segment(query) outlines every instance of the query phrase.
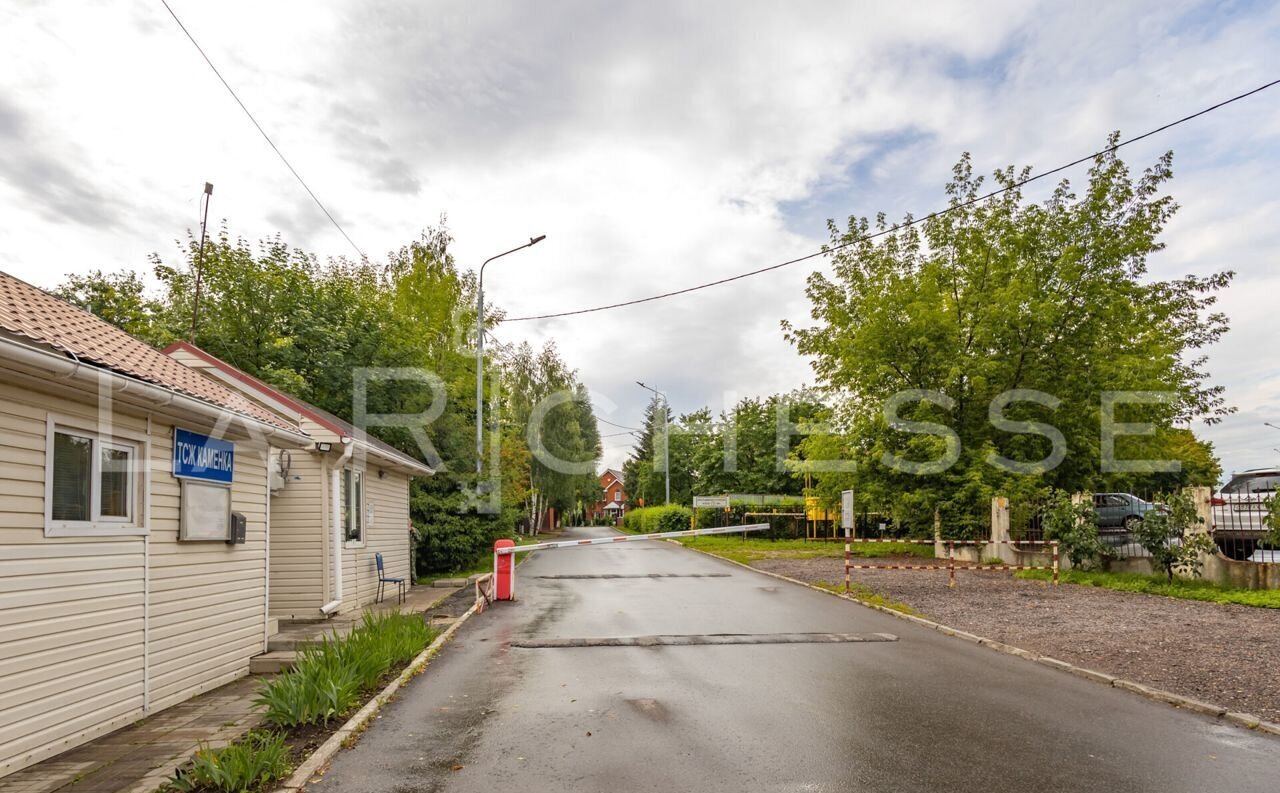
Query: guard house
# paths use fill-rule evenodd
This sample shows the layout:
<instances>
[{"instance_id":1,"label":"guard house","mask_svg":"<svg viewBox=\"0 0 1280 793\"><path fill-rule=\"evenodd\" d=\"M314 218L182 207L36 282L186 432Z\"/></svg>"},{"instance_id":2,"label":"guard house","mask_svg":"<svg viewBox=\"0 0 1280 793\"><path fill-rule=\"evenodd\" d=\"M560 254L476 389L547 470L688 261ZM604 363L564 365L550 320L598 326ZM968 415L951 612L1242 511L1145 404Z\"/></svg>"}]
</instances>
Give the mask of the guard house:
<instances>
[{"instance_id":1,"label":"guard house","mask_svg":"<svg viewBox=\"0 0 1280 793\"><path fill-rule=\"evenodd\" d=\"M269 631L267 557L270 449L303 454L314 443L296 425L90 314L4 273L0 273L0 777L248 674L250 658L264 652Z\"/></svg>"},{"instance_id":2,"label":"guard house","mask_svg":"<svg viewBox=\"0 0 1280 793\"><path fill-rule=\"evenodd\" d=\"M347 421L293 397L189 343L177 341L164 352L291 423L297 423L314 441L308 450L277 453L278 473L272 485L270 555L270 615L283 619L307 620L355 610L374 602L378 593L377 553L383 556L385 576L412 581L409 487L411 477L432 475L432 468L373 437L360 432Z\"/></svg>"}]
</instances>

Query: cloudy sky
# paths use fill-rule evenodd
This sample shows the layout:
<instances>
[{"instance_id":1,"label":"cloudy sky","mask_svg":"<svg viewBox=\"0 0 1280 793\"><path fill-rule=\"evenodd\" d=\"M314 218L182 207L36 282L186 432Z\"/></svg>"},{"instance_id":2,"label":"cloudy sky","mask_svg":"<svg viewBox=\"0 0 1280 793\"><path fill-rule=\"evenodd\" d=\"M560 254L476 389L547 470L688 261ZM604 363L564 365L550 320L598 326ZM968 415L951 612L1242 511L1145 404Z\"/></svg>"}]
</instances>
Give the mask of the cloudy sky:
<instances>
[{"instance_id":1,"label":"cloudy sky","mask_svg":"<svg viewBox=\"0 0 1280 793\"><path fill-rule=\"evenodd\" d=\"M460 263L469 267L538 233L548 241L488 269L489 296L514 317L587 307L692 285L808 253L825 241L825 219L884 212L893 217L937 209L950 165L966 150L982 172L1013 163L1047 169L1095 150L1109 131L1142 132L1280 76L1280 9L1271 3L1062 3L644 2L169 2L254 114L363 251L376 260L447 215ZM174 255L176 238L197 225L202 183L214 182L213 214L248 239L276 234L322 256L354 253L258 135L158 0L58 3L3 0L0 20L0 268L44 287L55 286L69 271L147 269L147 254ZM1143 166L1171 147L1176 153L1173 191L1182 208L1152 269L1160 277L1230 268L1240 273L1221 304L1233 317L1233 333L1212 351L1211 369L1240 413L1208 431L1229 469L1275 463L1280 433L1261 424L1280 421L1280 369L1277 365L1280 99L1278 88L1127 149L1125 159ZM622 425L637 425L646 397L637 378L667 390L677 413L795 387L809 379L808 367L781 338L780 319L806 320L806 264L723 287L629 309L498 328L502 341L555 339L592 389L600 416ZM606 463L621 464L629 437L607 437Z\"/></svg>"}]
</instances>

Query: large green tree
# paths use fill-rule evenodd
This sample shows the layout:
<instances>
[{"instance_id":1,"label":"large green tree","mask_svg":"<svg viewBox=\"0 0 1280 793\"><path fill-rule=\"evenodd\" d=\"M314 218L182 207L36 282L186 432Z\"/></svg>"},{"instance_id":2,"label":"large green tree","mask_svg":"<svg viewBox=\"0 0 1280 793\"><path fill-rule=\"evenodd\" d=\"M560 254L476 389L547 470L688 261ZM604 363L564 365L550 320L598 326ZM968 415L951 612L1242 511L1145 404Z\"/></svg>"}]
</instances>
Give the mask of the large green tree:
<instances>
[{"instance_id":1,"label":"large green tree","mask_svg":"<svg viewBox=\"0 0 1280 793\"><path fill-rule=\"evenodd\" d=\"M672 503L690 505L693 496L732 493L752 493L776 495L800 495L803 481L797 470L804 434L823 407L809 394L800 392L759 398L744 398L714 419L706 407L670 420L670 482ZM634 502L643 498L646 505L663 504L666 483L663 468L663 418L661 401L656 398L648 406L642 428L630 458L624 464L624 481Z\"/></svg>"},{"instance_id":2,"label":"large green tree","mask_svg":"<svg viewBox=\"0 0 1280 793\"><path fill-rule=\"evenodd\" d=\"M420 536L417 560L419 571L445 571L468 565L514 527L518 512L529 508L537 470L523 433L508 429L528 416L511 416L495 384L501 382L502 361L487 359L486 397L496 407L485 433L485 448L497 450L499 491L497 514L476 509L479 502L492 507L489 498L476 499L475 452L474 274L458 270L449 249L452 240L445 229L435 229L389 255L385 263L320 260L275 238L253 245L222 230L199 254L198 242L188 237L173 260L151 257L160 293L149 297L141 278L131 273L71 277L59 291L65 297L157 346L191 336L197 262L201 262L199 318L193 339L199 346L251 374L345 419L355 419L357 382L366 382L362 405L366 414L423 414L441 395L443 408L419 434L403 427L372 427L368 430L437 468L437 475L413 480L410 511ZM553 449L593 461L599 453L595 422L584 392L552 348L537 376L564 382L574 398L548 416L545 442ZM429 377L369 375L370 368L423 373ZM575 498L540 480L537 485L556 491L555 504L572 504ZM488 313L490 327L502 315L499 309ZM486 459L486 481L492 472L492 459Z\"/></svg>"},{"instance_id":3,"label":"large green tree","mask_svg":"<svg viewBox=\"0 0 1280 793\"><path fill-rule=\"evenodd\" d=\"M1115 443L1115 458L1142 455L1151 459L1189 451L1184 438L1169 432L1176 421L1216 421L1227 411L1221 387L1209 384L1202 350L1227 331L1227 318L1212 311L1216 292L1229 284L1232 272L1164 280L1150 277L1148 259L1164 246L1158 238L1177 207L1163 191L1172 174L1171 153L1134 178L1112 149L1097 157L1079 194L1064 180L1043 202L1028 202L1017 184L1031 172L1006 169L994 174L995 185L1006 191L984 200L985 180L974 175L967 155L958 162L946 187L949 210L891 227L886 219L851 218L843 230L830 222L832 274L813 273L807 286L815 326L783 329L810 360L821 384L838 395L832 420L842 427L846 439L836 445L858 465L856 478L865 496L893 504L900 518L924 526L935 510L970 515L996 492L1011 495L1052 486L1072 490L1135 482L1147 474L1107 470L1104 413L1118 422L1151 422L1169 443L1122 437ZM1109 407L1114 392L1138 393Z\"/></svg>"},{"instance_id":4,"label":"large green tree","mask_svg":"<svg viewBox=\"0 0 1280 793\"><path fill-rule=\"evenodd\" d=\"M578 512L598 498L599 486L595 472L601 455L600 434L587 391L552 343L537 351L527 343L502 350L503 398L503 418L509 432L518 433L529 449L529 498L532 512L536 517L549 507L561 514Z\"/></svg>"}]
</instances>

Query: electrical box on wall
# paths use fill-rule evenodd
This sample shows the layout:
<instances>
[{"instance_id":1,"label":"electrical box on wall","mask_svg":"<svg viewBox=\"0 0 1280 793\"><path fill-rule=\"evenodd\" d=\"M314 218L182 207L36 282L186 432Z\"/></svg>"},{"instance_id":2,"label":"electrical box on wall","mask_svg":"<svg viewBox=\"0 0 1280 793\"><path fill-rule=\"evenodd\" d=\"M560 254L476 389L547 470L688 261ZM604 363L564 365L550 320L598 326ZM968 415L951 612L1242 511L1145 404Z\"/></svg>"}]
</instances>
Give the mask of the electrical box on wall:
<instances>
[{"instance_id":1,"label":"electrical box on wall","mask_svg":"<svg viewBox=\"0 0 1280 793\"><path fill-rule=\"evenodd\" d=\"M233 512L230 517L227 544L232 545L244 544L246 542L247 530L247 521L244 513Z\"/></svg>"}]
</instances>

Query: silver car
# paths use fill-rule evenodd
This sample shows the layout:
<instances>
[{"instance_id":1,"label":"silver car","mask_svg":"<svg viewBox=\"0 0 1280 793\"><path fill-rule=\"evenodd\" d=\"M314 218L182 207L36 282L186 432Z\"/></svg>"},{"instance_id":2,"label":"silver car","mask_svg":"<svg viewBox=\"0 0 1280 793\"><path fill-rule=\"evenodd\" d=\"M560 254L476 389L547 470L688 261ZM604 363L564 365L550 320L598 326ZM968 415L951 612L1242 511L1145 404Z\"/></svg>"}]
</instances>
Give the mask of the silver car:
<instances>
[{"instance_id":1,"label":"silver car","mask_svg":"<svg viewBox=\"0 0 1280 793\"><path fill-rule=\"evenodd\" d=\"M1280 469L1254 469L1234 475L1211 500L1214 538L1225 539L1258 540L1270 530L1264 519L1280 484Z\"/></svg>"}]
</instances>

